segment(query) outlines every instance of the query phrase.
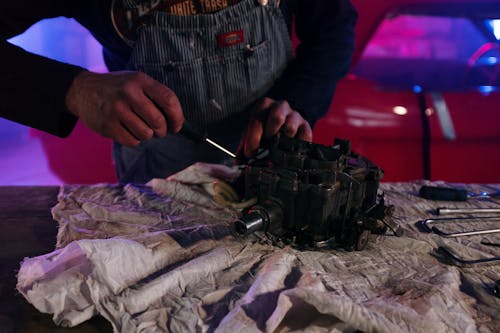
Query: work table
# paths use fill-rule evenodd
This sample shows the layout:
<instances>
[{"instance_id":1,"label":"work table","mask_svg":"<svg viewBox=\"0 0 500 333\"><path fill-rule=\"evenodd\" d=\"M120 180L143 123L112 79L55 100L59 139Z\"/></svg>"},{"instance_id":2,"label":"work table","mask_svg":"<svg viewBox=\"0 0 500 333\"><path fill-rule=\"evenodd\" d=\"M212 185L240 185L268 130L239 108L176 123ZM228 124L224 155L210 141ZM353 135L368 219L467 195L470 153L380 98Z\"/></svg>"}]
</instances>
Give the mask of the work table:
<instances>
[{"instance_id":1,"label":"work table","mask_svg":"<svg viewBox=\"0 0 500 333\"><path fill-rule=\"evenodd\" d=\"M220 291L240 290L234 294L230 292L217 303L200 305L208 314L224 316L219 325L232 316L252 315L253 307L262 308L258 300L274 305L276 309L263 309L269 324L273 311L279 314L278 295L282 294L279 299L293 293L292 300L300 296L319 309L323 303L336 319L345 310L334 312L343 303L352 303L357 312L358 306L376 315L383 313L387 318L373 325L385 325L385 331L405 318L396 319L401 314L410 315L405 320L414 320L415 325L423 325L414 332L420 332L433 325L440 325L435 332L441 332L444 326L453 324L456 316L462 317L461 311L478 326L495 327L500 321L497 305L500 301L493 296L490 289L492 281L500 278L500 268L460 268L442 263L430 254L430 250L442 241L437 235L422 233L416 226L417 220L430 215L432 209L449 203L433 202L416 197L417 190L421 183L392 183L382 185L388 203L396 205L396 220L406 231L402 238L392 235L374 236L366 250L359 252L332 251L316 252L273 247L269 245L235 240L228 237L204 232L178 231L133 238L138 245L172 254L180 252L179 263L174 256L159 272L169 274L178 269L182 270L192 262L195 267L204 262L214 270L210 277L186 283L179 299L207 301L196 293L201 292L216 295ZM16 291L16 273L24 257L35 257L54 251L58 225L52 218L51 209L57 202L58 187L35 187L0 187L0 259L0 325L5 332L68 332L67 328L56 327L49 314L41 314ZM68 208L71 203L85 204L103 202L97 212L117 213L121 204L125 208L131 205L127 200L137 193L137 189L118 200L110 200L108 205L97 197L109 200L109 194L118 189L104 186L90 189L96 191L96 196L88 196L86 187L65 189L65 198ZM94 317L68 331L73 332L112 332L110 323L101 317ZM70 229L77 230L87 221L70 219L74 211L68 212L63 208L58 213ZM239 264L252 269L252 274L234 280L239 285L229 284L229 272L237 268ZM250 293L279 282L282 277L286 286L273 286L278 290L261 294L262 299ZM103 244L85 240L81 247L94 246L96 257L102 254L99 249ZM178 291L170 285L158 285L174 300ZM433 310L445 315L449 306L449 318L434 318ZM216 289L204 284L218 276L222 278L216 282ZM127 302L131 300L119 293L116 302ZM245 302L247 308L243 313L237 309L239 302ZM254 267L275 267L277 276L271 271ZM312 299L301 293L305 290L312 290ZM132 286L132 291L147 287L148 282L144 285ZM135 196L143 204L148 197ZM219 267L225 260L231 269ZM159 276L155 275L144 279L152 282ZM456 243L468 247L467 239ZM121 309L110 307L119 317ZM69 244L72 239L65 238L63 245ZM293 318L287 316L281 319L293 322ZM108 234L116 229L101 229ZM257 325L263 325L259 318L255 317ZM287 266L290 272L279 272ZM230 304L234 308L221 311ZM319 282L325 285L316 291ZM466 203L451 203L458 207ZM104 244L106 249L114 245ZM114 216L106 215L112 221ZM146 220L151 221L149 214Z\"/></svg>"},{"instance_id":2,"label":"work table","mask_svg":"<svg viewBox=\"0 0 500 333\"><path fill-rule=\"evenodd\" d=\"M56 186L0 186L0 323L1 331L6 333L15 332L67 332L68 328L60 328L55 325L48 314L41 314L16 291L16 277L21 261L26 257L33 257L53 251L57 232L57 223L52 219L51 209L57 202L57 194L60 188ZM97 317L73 329L70 332L80 333L101 332L111 332L111 326L103 318Z\"/></svg>"}]
</instances>

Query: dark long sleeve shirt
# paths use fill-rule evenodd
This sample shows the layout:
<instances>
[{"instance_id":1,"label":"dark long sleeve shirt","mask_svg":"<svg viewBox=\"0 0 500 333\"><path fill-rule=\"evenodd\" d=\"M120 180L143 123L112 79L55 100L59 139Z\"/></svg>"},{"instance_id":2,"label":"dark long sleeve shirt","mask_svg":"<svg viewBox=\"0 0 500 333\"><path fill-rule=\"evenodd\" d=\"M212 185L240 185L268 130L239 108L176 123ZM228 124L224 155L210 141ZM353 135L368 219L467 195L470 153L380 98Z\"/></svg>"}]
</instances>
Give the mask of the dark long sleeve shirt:
<instances>
[{"instance_id":1,"label":"dark long sleeve shirt","mask_svg":"<svg viewBox=\"0 0 500 333\"><path fill-rule=\"evenodd\" d=\"M21 33L35 23L43 19L62 16L74 19L84 26L102 44L105 61L110 71L125 69L131 49L119 36L113 26L111 19L111 0L9 0L2 3L0 14L0 116L7 119L63 137L70 133L77 120L65 107L65 96L75 76L84 69L80 67L67 64L29 53L20 48L9 43L8 39ZM349 0L282 0L282 9L290 27L294 16L297 36L301 42L296 51L296 57L267 96L286 100L312 124L327 112L337 81L347 72L354 43L354 27L357 15Z\"/></svg>"}]
</instances>

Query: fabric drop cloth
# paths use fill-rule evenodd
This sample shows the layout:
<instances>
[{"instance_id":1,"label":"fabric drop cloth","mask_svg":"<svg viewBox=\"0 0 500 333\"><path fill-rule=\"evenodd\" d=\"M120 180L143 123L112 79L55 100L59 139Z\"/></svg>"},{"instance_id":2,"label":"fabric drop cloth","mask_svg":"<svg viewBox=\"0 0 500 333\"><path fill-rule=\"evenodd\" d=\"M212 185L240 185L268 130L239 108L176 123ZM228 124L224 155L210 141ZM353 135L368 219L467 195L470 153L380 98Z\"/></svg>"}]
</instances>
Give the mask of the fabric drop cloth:
<instances>
[{"instance_id":1,"label":"fabric drop cloth","mask_svg":"<svg viewBox=\"0 0 500 333\"><path fill-rule=\"evenodd\" d=\"M56 249L49 254L23 260L18 276L18 291L40 311L52 314L56 325L75 326L98 314L110 321L115 332L257 332L461 332L500 332L500 299L493 296L489 287L500 275L500 266L461 268L443 264L431 254L438 245L445 245L464 255L477 258L494 255L496 249L483 246L478 240L486 238L448 239L419 231L414 224L442 203L424 200L416 195L423 182L382 184L387 204L395 205L395 220L404 228L405 236L372 235L366 249L357 253L341 250L301 251L288 247L280 248L272 245L260 233L243 239L232 235L232 224L238 213L220 206L211 199L212 182L218 179L232 180L238 171L217 165L197 164L166 180L154 180L146 186L125 185L63 186L52 213L59 226ZM471 201L458 205L491 207L499 204L489 201ZM498 236L488 236L489 241L498 243Z\"/></svg>"}]
</instances>

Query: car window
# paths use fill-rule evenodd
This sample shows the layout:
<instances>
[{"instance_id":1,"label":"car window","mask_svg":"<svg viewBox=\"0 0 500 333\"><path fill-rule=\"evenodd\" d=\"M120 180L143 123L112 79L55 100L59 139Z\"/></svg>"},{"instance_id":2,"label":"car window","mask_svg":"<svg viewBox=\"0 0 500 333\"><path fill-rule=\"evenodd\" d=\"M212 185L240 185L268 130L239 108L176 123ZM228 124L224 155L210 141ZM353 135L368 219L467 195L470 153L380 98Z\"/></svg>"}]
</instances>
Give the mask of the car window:
<instances>
[{"instance_id":1,"label":"car window","mask_svg":"<svg viewBox=\"0 0 500 333\"><path fill-rule=\"evenodd\" d=\"M366 47L359 62L354 71L358 75L374 81L387 88L402 89L413 89L418 86L427 91L462 91L466 90L500 86L500 45L494 33L498 33L499 26L498 21L494 20L473 21L467 18L456 17L414 15L404 15L389 16L381 23Z\"/></svg>"},{"instance_id":2,"label":"car window","mask_svg":"<svg viewBox=\"0 0 500 333\"><path fill-rule=\"evenodd\" d=\"M489 28L493 33L496 39L499 40L500 40L500 19L490 19L492 20L487 20L486 23L489 27Z\"/></svg>"}]
</instances>

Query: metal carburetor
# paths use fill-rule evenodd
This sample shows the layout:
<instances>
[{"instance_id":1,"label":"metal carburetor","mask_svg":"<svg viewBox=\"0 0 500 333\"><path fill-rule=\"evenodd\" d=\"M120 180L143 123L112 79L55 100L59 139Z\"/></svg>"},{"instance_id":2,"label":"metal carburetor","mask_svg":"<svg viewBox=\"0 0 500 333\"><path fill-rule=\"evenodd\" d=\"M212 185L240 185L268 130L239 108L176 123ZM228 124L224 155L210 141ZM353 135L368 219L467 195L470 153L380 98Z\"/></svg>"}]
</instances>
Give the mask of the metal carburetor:
<instances>
[{"instance_id":1,"label":"metal carburetor","mask_svg":"<svg viewBox=\"0 0 500 333\"><path fill-rule=\"evenodd\" d=\"M257 197L257 203L245 211L240 219L235 222L235 229L238 234L245 235L258 231L263 231L273 240L282 244L288 244L303 249L311 249L327 247L342 247L348 250L363 250L367 244L370 233L384 233L387 229L387 221L391 218L393 209L385 206L383 194L378 194L379 181L383 176L383 171L367 159L352 152L349 141L336 139L332 146L325 146L287 137L281 133L272 138L267 147L246 163L241 177L246 198Z\"/></svg>"}]
</instances>

